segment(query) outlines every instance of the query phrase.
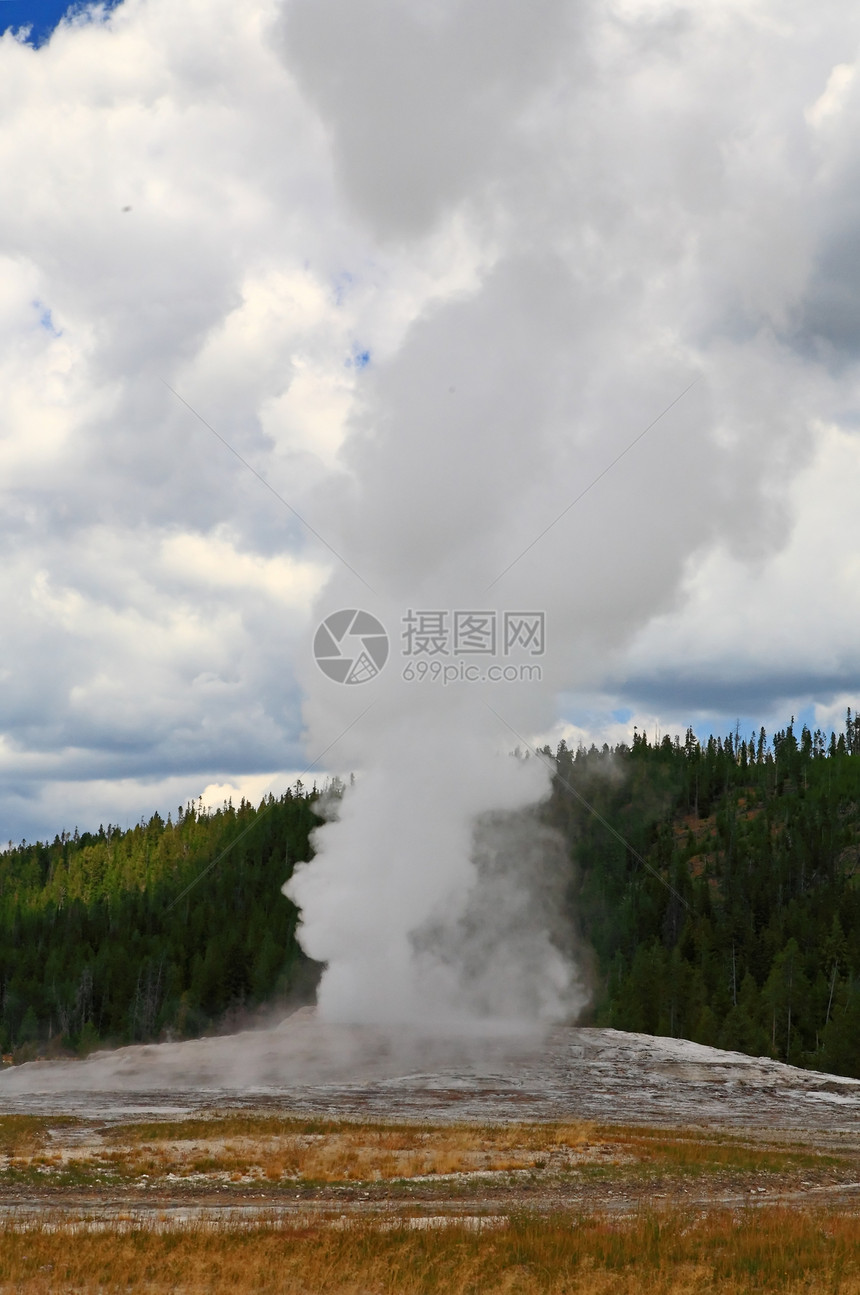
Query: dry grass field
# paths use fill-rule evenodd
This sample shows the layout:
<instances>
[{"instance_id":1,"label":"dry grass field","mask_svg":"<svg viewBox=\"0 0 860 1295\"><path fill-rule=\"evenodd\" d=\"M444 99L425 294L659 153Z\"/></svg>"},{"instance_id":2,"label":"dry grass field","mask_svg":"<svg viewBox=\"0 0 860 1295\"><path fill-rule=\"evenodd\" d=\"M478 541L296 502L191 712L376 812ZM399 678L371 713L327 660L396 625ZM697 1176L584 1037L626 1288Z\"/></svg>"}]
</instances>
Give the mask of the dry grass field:
<instances>
[{"instance_id":1,"label":"dry grass field","mask_svg":"<svg viewBox=\"0 0 860 1295\"><path fill-rule=\"evenodd\" d=\"M228 1113L195 1118L103 1124L75 1119L16 1115L0 1117L0 1191L24 1186L59 1189L115 1186L157 1189L248 1187L262 1184L276 1193L279 1188L432 1183L457 1187L465 1180L562 1186L607 1181L646 1183L662 1176L674 1180L730 1175L737 1181L757 1176L773 1184L780 1175L792 1181L801 1173L805 1181L854 1164L854 1159L802 1143L758 1136L579 1122L427 1125Z\"/></svg>"},{"instance_id":2,"label":"dry grass field","mask_svg":"<svg viewBox=\"0 0 860 1295\"><path fill-rule=\"evenodd\" d=\"M224 1110L210 1115L142 1122L55 1117L0 1116L0 1292L188 1292L290 1292L296 1295L440 1295L616 1293L784 1291L860 1293L860 1148L852 1138L816 1139L577 1122L438 1125L365 1122Z\"/></svg>"},{"instance_id":3,"label":"dry grass field","mask_svg":"<svg viewBox=\"0 0 860 1295\"><path fill-rule=\"evenodd\" d=\"M366 1218L337 1227L320 1223L259 1225L249 1229L198 1226L163 1231L153 1227L115 1227L101 1232L45 1227L23 1231L7 1228L0 1238L0 1290L32 1293L134 1291L160 1293L237 1292L287 1292L303 1295L477 1295L496 1291L508 1295L573 1295L580 1292L632 1295L710 1291L727 1295L763 1291L852 1294L860 1290L860 1219L772 1209L740 1216L724 1210L693 1218L677 1212L612 1221L598 1216L567 1217L515 1214L503 1226L480 1230L457 1223L418 1229L402 1223L384 1227Z\"/></svg>"}]
</instances>

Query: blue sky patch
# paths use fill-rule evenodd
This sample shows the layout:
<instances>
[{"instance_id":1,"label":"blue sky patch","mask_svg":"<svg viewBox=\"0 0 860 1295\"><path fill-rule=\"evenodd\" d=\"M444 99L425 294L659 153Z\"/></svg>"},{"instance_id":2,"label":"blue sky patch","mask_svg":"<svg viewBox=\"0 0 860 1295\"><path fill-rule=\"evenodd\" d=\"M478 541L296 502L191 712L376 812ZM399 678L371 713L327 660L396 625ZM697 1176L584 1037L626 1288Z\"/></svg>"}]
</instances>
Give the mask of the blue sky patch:
<instances>
[{"instance_id":1,"label":"blue sky patch","mask_svg":"<svg viewBox=\"0 0 860 1295\"><path fill-rule=\"evenodd\" d=\"M61 336L61 330L56 327L53 320L51 310L40 301L36 300L32 302L34 310L37 312L39 326L49 332L55 337Z\"/></svg>"},{"instance_id":2,"label":"blue sky patch","mask_svg":"<svg viewBox=\"0 0 860 1295\"><path fill-rule=\"evenodd\" d=\"M366 368L371 363L371 353L368 349L361 350L354 348L352 354L345 362L345 366L349 368L353 367L359 370Z\"/></svg>"},{"instance_id":3,"label":"blue sky patch","mask_svg":"<svg viewBox=\"0 0 860 1295\"><path fill-rule=\"evenodd\" d=\"M70 4L67 0L0 0L0 33L11 29L31 28L27 42L38 48L46 42L63 17L71 10L81 10L89 6L79 3ZM122 0L105 0L105 9L115 8Z\"/></svg>"}]
</instances>

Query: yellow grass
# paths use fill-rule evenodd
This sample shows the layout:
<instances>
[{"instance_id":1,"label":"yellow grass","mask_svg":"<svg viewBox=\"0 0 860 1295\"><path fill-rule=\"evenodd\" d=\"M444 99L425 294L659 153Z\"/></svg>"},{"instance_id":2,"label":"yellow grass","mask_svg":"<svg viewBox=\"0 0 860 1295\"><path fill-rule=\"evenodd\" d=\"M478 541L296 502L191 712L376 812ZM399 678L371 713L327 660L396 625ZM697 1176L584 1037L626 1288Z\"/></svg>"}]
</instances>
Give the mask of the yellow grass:
<instances>
[{"instance_id":1,"label":"yellow grass","mask_svg":"<svg viewBox=\"0 0 860 1295\"><path fill-rule=\"evenodd\" d=\"M44 1117L23 1115L0 1115L0 1155L10 1157L30 1155L45 1143L47 1122ZM68 1119L58 1119L53 1124L70 1123Z\"/></svg>"},{"instance_id":2,"label":"yellow grass","mask_svg":"<svg viewBox=\"0 0 860 1295\"><path fill-rule=\"evenodd\" d=\"M716 1133L569 1122L553 1124L435 1126L293 1119L230 1113L180 1121L76 1128L74 1139L63 1138L62 1120L0 1118L0 1146L14 1191L18 1170L45 1188L63 1187L61 1174L78 1173L87 1190L105 1184L91 1201L112 1199L115 1183L146 1176L146 1201L176 1199L177 1177L194 1190L209 1192L213 1177L238 1185L249 1180L282 1186L286 1195L269 1198L292 1206L295 1183L379 1183L364 1208L383 1212L341 1215L340 1209L355 1209L368 1193L310 1187L302 1199L321 1211L298 1222L177 1225L155 1218L152 1225L112 1222L101 1231L52 1211L34 1228L23 1218L0 1227L0 1293L94 1292L130 1291L199 1295L205 1292L284 1292L311 1295L664 1295L709 1291L725 1295L774 1291L813 1295L860 1295L860 1218L809 1210L699 1208L619 1217L526 1214L491 1216L488 1228L477 1231L453 1218L447 1227L416 1228L412 1212L456 1200L458 1178L442 1189L385 1187L385 1181L452 1174L521 1170L529 1176L521 1199L533 1202L532 1184L544 1183L547 1201L563 1199L563 1174L593 1174L613 1188L643 1172L647 1181L714 1172L723 1198L727 1173L741 1176L825 1168L844 1162L810 1148ZM471 1210L498 1210L512 1195L486 1192L473 1182ZM63 1206L60 1190L43 1198Z\"/></svg>"},{"instance_id":3,"label":"yellow grass","mask_svg":"<svg viewBox=\"0 0 860 1295\"><path fill-rule=\"evenodd\" d=\"M238 1177L255 1173L271 1181L290 1178L319 1182L388 1180L452 1174L531 1170L544 1167L553 1156L567 1164L570 1152L589 1146L591 1126L583 1122L551 1125L472 1126L437 1126L326 1122L229 1116L176 1123L123 1126L110 1136L122 1146L97 1156L97 1160L131 1175L223 1173Z\"/></svg>"},{"instance_id":4,"label":"yellow grass","mask_svg":"<svg viewBox=\"0 0 860 1295\"><path fill-rule=\"evenodd\" d=\"M13 1117L0 1118L0 1162L13 1178L70 1185L113 1181L146 1179L150 1184L169 1175L187 1180L216 1179L236 1183L262 1181L272 1184L378 1183L471 1174L561 1174L696 1175L712 1173L772 1174L793 1170L822 1170L843 1163L840 1159L803 1148L764 1144L726 1135L570 1122L552 1124L466 1125L435 1126L351 1121L322 1121L231 1114L179 1121L125 1124L66 1143L59 1127L50 1138L47 1125L62 1122Z\"/></svg>"},{"instance_id":5,"label":"yellow grass","mask_svg":"<svg viewBox=\"0 0 860 1295\"><path fill-rule=\"evenodd\" d=\"M0 1290L33 1295L58 1291L95 1292L132 1291L200 1295L204 1292L289 1292L298 1295L536 1295L665 1295L709 1291L725 1295L764 1291L833 1295L856 1295L860 1290L860 1219L770 1210L732 1215L729 1211L694 1220L680 1213L629 1220L515 1217L506 1228L479 1232L457 1225L420 1230L363 1221L336 1229L319 1223L305 1227L266 1226L247 1231L198 1227L169 1231L142 1228L106 1232L42 1230L0 1232Z\"/></svg>"},{"instance_id":6,"label":"yellow grass","mask_svg":"<svg viewBox=\"0 0 860 1295\"><path fill-rule=\"evenodd\" d=\"M618 1147L637 1162L647 1166L658 1166L667 1171L696 1172L726 1170L734 1172L776 1172L793 1169L834 1166L844 1163L841 1158L803 1147L781 1144L768 1146L724 1133L712 1133L645 1127L606 1126L595 1129L595 1136L611 1148Z\"/></svg>"},{"instance_id":7,"label":"yellow grass","mask_svg":"<svg viewBox=\"0 0 860 1295\"><path fill-rule=\"evenodd\" d=\"M236 1181L246 1177L323 1183L390 1180L461 1174L617 1169L621 1166L653 1172L693 1174L722 1171L756 1173L826 1167L841 1163L837 1158L795 1147L761 1145L730 1136L584 1123L436 1126L290 1119L231 1115L178 1122L135 1124L118 1127L109 1134L112 1147L77 1163L108 1168L124 1176L195 1175L226 1175Z\"/></svg>"}]
</instances>

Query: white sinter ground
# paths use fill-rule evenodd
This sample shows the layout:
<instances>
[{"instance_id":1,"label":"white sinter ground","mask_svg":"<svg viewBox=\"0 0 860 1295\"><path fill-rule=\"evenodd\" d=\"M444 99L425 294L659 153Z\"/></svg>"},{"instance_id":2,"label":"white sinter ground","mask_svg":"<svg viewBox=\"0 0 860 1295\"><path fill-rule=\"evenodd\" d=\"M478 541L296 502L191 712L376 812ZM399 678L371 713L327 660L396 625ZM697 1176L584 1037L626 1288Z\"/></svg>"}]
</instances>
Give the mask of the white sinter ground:
<instances>
[{"instance_id":1,"label":"white sinter ground","mask_svg":"<svg viewBox=\"0 0 860 1295\"><path fill-rule=\"evenodd\" d=\"M96 1054L84 1061L32 1062L0 1073L0 1109L118 1113L133 1108L184 1110L211 1106L218 1095L231 1104L271 1101L290 1109L401 1118L417 1116L441 1120L595 1118L609 1121L831 1129L860 1128L860 1081L820 1073L681 1040L601 1029L558 1026L530 1031L498 1024L482 1033L473 1026L434 1034L406 1028L336 1025L320 1021L313 1009L301 1009L273 1028L210 1039L131 1047Z\"/></svg>"}]
</instances>

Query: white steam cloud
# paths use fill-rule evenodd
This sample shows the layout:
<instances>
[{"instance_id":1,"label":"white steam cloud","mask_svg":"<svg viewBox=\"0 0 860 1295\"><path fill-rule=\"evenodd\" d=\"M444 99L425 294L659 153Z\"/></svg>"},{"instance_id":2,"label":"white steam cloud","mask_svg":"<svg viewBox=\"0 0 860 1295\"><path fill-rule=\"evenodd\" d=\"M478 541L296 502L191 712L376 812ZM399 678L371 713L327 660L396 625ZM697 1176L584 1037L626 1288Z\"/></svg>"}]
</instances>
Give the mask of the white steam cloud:
<instances>
[{"instance_id":1,"label":"white steam cloud","mask_svg":"<svg viewBox=\"0 0 860 1295\"><path fill-rule=\"evenodd\" d=\"M0 814L3 842L174 807L207 786L256 788L300 768L301 692L308 757L358 777L290 887L302 906L306 949L327 964L320 1000L330 1018L556 1017L576 1013L584 993L564 921L565 860L534 817L549 780L541 762L511 760L510 748L571 719L594 732L635 712L671 725L745 713L769 720L815 702L825 724L856 688L860 331L860 11L841 0L708 0L245 0L125 0L113 9L79 10L37 51L7 33L0 38L0 149L6 198L0 209L0 553ZM545 612L546 653L495 658L540 665L541 681L442 684L403 680L402 619L408 610ZM366 608L388 628L392 654L379 677L356 687L332 683L310 659L315 624L342 608ZM176 390L349 564L337 563L172 394Z\"/></svg>"},{"instance_id":2,"label":"white steam cloud","mask_svg":"<svg viewBox=\"0 0 860 1295\"><path fill-rule=\"evenodd\" d=\"M546 796L548 773L539 760L517 762L499 753L551 724L560 690L600 683L639 628L677 605L694 557L715 545L756 560L784 536L781 490L810 451L812 414L835 395L825 365L799 341L799 304L813 268L811 233L800 197L815 165L809 133L825 110L804 121L798 104L814 101L816 77L807 59L797 82L789 72L806 36L800 23L777 34L764 10L544 0L537 8L486 0L389 1L295 0L283 22L284 56L326 130L339 200L383 256L405 257L426 289L407 327L373 355L347 426L340 465L315 502L325 535L344 558L317 603L318 617L360 606L379 617L392 635L392 656L380 677L358 687L338 685L308 666L306 719L311 756L336 745L338 765L366 770L345 796L340 817L316 833L317 857L286 886L302 909L304 948L325 963L320 1010L337 1019L474 1016L559 1017L581 1008L585 996L557 920L562 904L526 898L528 875L542 888L546 869L525 853L516 876L486 859L522 847L519 812ZM540 683L405 682L400 636L407 610L544 611L547 639ZM588 485L652 422L649 435L591 490ZM549 858L559 846L535 833Z\"/></svg>"}]
</instances>

